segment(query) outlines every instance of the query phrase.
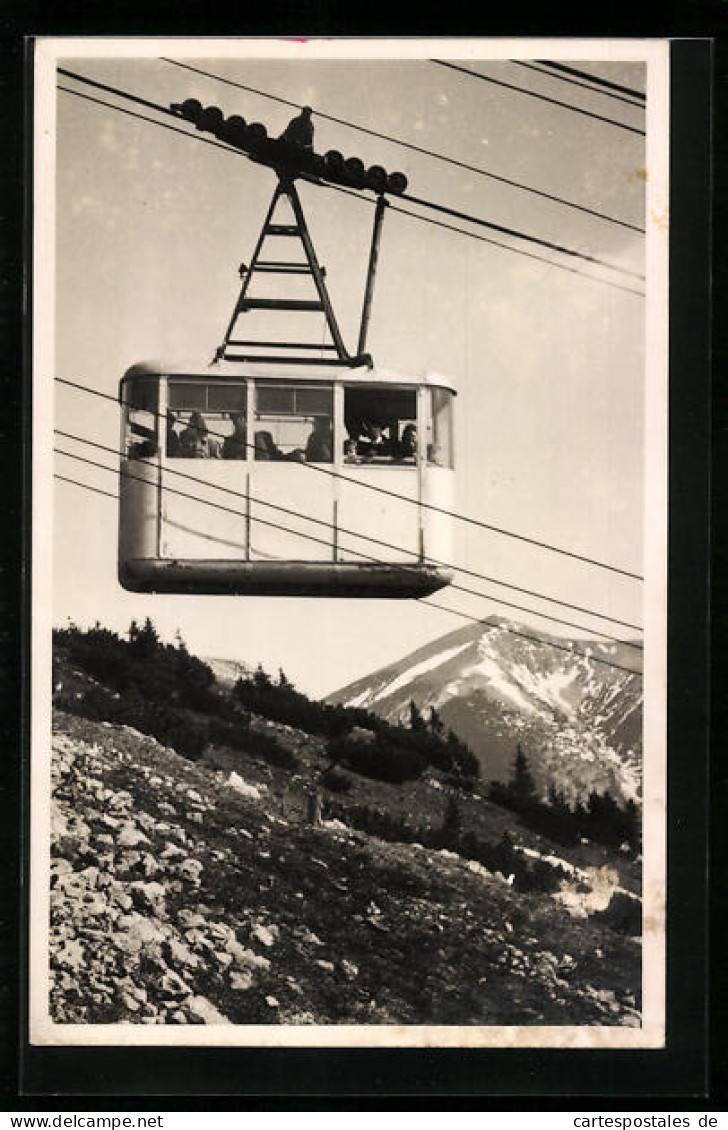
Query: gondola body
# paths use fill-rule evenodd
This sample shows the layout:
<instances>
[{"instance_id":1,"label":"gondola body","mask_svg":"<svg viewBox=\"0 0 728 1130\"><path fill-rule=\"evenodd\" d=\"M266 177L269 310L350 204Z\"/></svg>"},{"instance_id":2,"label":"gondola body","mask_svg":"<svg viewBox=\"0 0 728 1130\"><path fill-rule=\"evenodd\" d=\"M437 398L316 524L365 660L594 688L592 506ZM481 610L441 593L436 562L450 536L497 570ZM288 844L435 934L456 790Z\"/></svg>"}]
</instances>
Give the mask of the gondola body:
<instances>
[{"instance_id":1,"label":"gondola body","mask_svg":"<svg viewBox=\"0 0 728 1130\"><path fill-rule=\"evenodd\" d=\"M131 367L119 383L122 419L120 478L119 581L126 590L155 593L345 597L423 597L447 585L453 577L446 563L453 560L451 511L454 504L453 387L445 377L429 374L417 379L364 366L311 363L304 364L221 361L206 367L143 363ZM189 446L190 432L199 433L197 451ZM323 441L317 442L317 428L323 428Z\"/></svg>"}]
</instances>

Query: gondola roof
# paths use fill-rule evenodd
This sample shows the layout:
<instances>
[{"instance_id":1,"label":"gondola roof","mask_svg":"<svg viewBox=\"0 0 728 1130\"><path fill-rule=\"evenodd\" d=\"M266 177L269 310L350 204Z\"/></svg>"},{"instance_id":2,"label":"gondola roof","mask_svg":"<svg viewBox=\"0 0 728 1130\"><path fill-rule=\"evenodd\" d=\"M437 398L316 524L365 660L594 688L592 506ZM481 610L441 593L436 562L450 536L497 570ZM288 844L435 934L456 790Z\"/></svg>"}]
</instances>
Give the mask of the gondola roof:
<instances>
[{"instance_id":1,"label":"gondola roof","mask_svg":"<svg viewBox=\"0 0 728 1130\"><path fill-rule=\"evenodd\" d=\"M366 385L376 384L407 385L417 384L448 389L453 393L457 391L452 379L444 375L429 371L416 375L399 373L394 370L363 365L354 367L344 364L337 366L318 364L314 358L304 366L287 362L284 357L275 362L250 360L240 361L220 361L212 363L201 363L197 361L171 363L165 360L142 361L131 366L124 375L123 381L144 377L168 376L209 380L250 378L278 380L285 379L304 382L315 380Z\"/></svg>"}]
</instances>

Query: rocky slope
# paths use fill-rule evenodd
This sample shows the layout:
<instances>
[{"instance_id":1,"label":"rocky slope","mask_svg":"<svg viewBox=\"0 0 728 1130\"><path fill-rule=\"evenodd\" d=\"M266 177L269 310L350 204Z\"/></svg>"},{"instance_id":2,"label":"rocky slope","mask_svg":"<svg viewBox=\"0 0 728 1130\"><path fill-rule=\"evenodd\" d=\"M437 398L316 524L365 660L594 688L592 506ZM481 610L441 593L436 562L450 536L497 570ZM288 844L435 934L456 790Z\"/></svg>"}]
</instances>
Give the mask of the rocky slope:
<instances>
[{"instance_id":1,"label":"rocky slope","mask_svg":"<svg viewBox=\"0 0 728 1130\"><path fill-rule=\"evenodd\" d=\"M443 720L479 757L485 778L507 779L518 742L522 744L534 774L545 792L552 782L573 802L593 791L609 791L620 801L639 797L641 780L642 683L639 668L640 653L629 646L582 640L569 642L496 617L482 623L459 629L329 696L331 702L366 708L393 722L407 717L411 699L423 710L436 706Z\"/></svg>"},{"instance_id":2,"label":"rocky slope","mask_svg":"<svg viewBox=\"0 0 728 1130\"><path fill-rule=\"evenodd\" d=\"M518 893L505 878L456 856L410 844L386 843L331 819L311 823L309 797L323 757L306 735L278 727L301 758L295 774L253 761L192 763L128 727L97 722L57 712L54 719L51 878L51 1018L60 1023L223 1024L530 1024L639 1025L639 943L585 912L606 907L614 896L614 874L605 867L573 871L557 897ZM419 787L441 805L443 786L434 780ZM537 851L533 836L523 850Z\"/></svg>"}]
</instances>

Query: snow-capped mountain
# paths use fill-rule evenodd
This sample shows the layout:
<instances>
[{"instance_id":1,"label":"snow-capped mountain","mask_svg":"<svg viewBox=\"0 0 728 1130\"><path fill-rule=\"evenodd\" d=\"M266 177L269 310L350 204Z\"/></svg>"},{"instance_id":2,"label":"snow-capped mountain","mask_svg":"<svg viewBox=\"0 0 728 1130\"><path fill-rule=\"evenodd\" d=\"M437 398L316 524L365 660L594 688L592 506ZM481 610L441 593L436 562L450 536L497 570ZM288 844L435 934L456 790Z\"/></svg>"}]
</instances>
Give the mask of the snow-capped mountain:
<instances>
[{"instance_id":1,"label":"snow-capped mountain","mask_svg":"<svg viewBox=\"0 0 728 1130\"><path fill-rule=\"evenodd\" d=\"M522 745L535 776L545 791L552 782L571 799L583 798L592 789L611 792L619 800L640 795L642 731L642 688L640 653L628 644L562 639L494 616L484 622L454 631L329 696L330 702L365 708L391 721L407 721L412 700L426 713L434 705L443 720L481 759L483 778L507 779L518 743Z\"/></svg>"}]
</instances>

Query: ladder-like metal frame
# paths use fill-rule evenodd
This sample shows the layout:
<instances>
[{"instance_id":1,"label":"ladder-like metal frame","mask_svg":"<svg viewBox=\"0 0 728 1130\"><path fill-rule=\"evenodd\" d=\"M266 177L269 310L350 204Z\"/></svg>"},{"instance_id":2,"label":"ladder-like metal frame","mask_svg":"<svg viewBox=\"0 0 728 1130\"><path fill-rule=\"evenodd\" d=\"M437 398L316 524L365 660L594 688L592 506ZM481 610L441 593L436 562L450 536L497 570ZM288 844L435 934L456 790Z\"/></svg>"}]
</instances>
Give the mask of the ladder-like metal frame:
<instances>
[{"instance_id":1,"label":"ladder-like metal frame","mask_svg":"<svg viewBox=\"0 0 728 1130\"><path fill-rule=\"evenodd\" d=\"M272 362L281 361L296 364L312 364L311 351L325 351L336 356L315 359L315 364L355 366L372 363L370 356L364 352L371 306L381 227L386 203L381 195L377 205L357 353L352 356L346 349L334 312L325 281L325 268L320 265L306 222L300 199L293 180L279 171L279 179L249 266L241 268L242 286L222 342L215 355L215 360ZM256 310L323 313L330 338L329 342L303 342L244 340L233 336L241 314ZM307 275L312 278L318 296L316 300L285 298L257 298L248 296L254 275L273 275L280 276ZM262 259L263 246L268 237L282 237L298 238L303 249L305 261L270 259ZM275 210L283 197L289 201L296 223L274 223ZM268 349L278 351L274 353L259 352ZM303 351L303 355L296 355L295 350Z\"/></svg>"}]
</instances>

